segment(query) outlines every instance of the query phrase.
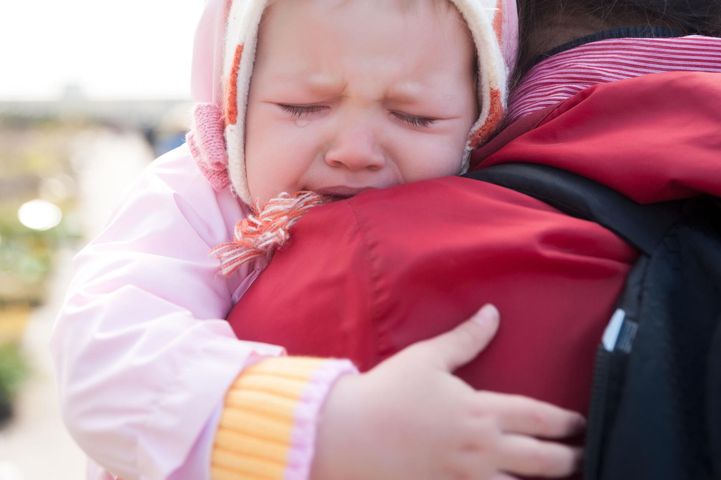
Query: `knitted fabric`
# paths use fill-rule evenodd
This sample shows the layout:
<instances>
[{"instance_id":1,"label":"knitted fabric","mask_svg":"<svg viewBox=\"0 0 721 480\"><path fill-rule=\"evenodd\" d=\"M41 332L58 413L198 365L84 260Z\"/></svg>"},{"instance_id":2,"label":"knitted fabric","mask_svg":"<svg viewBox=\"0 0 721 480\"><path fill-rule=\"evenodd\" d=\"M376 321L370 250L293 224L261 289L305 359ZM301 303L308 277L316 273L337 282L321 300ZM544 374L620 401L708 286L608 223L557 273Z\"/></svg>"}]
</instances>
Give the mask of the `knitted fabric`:
<instances>
[{"instance_id":1,"label":"knitted fabric","mask_svg":"<svg viewBox=\"0 0 721 480\"><path fill-rule=\"evenodd\" d=\"M225 406L216 435L211 459L212 478L233 480L238 479L254 480L283 479L304 480L309 478L312 457L315 446L315 429L323 402L329 390L342 375L357 373L356 369L349 361L298 357L282 357L265 359L243 371L227 392Z\"/></svg>"},{"instance_id":2,"label":"knitted fabric","mask_svg":"<svg viewBox=\"0 0 721 480\"><path fill-rule=\"evenodd\" d=\"M581 45L554 55L540 62L529 71L512 95L508 117L510 121L557 104L594 85L658 73L678 71L721 72L721 38L700 36L687 36L675 38L611 38Z\"/></svg>"},{"instance_id":3,"label":"knitted fabric","mask_svg":"<svg viewBox=\"0 0 721 480\"><path fill-rule=\"evenodd\" d=\"M198 104L194 107L193 116L193 127L186 137L187 144L200 169L215 191L221 191L231 183L227 173L228 158L223 135L224 124L222 111L214 104Z\"/></svg>"}]
</instances>

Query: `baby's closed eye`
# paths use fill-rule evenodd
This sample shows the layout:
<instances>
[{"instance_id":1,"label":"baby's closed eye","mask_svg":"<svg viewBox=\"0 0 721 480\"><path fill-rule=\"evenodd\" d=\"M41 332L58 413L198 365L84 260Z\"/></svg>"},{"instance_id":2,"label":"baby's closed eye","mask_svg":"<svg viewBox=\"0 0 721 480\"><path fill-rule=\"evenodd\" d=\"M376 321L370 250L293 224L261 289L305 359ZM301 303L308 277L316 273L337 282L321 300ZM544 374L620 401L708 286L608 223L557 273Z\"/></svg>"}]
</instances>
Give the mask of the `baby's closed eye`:
<instances>
[{"instance_id":1,"label":"baby's closed eye","mask_svg":"<svg viewBox=\"0 0 721 480\"><path fill-rule=\"evenodd\" d=\"M409 114L397 111L391 111L391 115L405 123L410 125L414 127L428 127L432 125L438 119L422 116Z\"/></svg>"},{"instance_id":2,"label":"baby's closed eye","mask_svg":"<svg viewBox=\"0 0 721 480\"><path fill-rule=\"evenodd\" d=\"M277 104L281 109L291 114L291 117L295 119L299 119L313 114L321 112L331 107L323 105L317 105L313 104L307 105L281 104Z\"/></svg>"}]
</instances>

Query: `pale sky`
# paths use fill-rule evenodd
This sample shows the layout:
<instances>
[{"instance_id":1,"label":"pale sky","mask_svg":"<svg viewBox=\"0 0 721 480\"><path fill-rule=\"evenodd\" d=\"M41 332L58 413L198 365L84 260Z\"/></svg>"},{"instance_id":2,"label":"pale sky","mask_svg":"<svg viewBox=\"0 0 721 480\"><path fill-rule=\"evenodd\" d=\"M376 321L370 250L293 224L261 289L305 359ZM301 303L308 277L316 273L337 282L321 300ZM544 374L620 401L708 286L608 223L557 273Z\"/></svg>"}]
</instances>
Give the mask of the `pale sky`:
<instances>
[{"instance_id":1,"label":"pale sky","mask_svg":"<svg viewBox=\"0 0 721 480\"><path fill-rule=\"evenodd\" d=\"M110 99L127 98L181 98L189 96L190 70L194 29L205 0L0 0L0 100L33 99L49 99L58 97L67 84L79 84L90 98Z\"/></svg>"}]
</instances>

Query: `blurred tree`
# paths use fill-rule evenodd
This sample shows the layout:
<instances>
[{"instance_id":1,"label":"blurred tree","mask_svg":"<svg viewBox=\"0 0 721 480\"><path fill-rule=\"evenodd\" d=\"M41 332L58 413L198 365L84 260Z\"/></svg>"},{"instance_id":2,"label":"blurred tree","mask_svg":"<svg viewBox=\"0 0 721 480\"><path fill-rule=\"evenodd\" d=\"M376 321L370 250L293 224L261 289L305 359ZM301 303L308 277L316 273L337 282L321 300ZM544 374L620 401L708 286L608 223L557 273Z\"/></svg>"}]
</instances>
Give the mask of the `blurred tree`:
<instances>
[{"instance_id":1,"label":"blurred tree","mask_svg":"<svg viewBox=\"0 0 721 480\"><path fill-rule=\"evenodd\" d=\"M28 367L26 362L17 343L13 342L7 342L5 343L0 343L0 428L11 418L13 411L12 402L28 372Z\"/></svg>"}]
</instances>

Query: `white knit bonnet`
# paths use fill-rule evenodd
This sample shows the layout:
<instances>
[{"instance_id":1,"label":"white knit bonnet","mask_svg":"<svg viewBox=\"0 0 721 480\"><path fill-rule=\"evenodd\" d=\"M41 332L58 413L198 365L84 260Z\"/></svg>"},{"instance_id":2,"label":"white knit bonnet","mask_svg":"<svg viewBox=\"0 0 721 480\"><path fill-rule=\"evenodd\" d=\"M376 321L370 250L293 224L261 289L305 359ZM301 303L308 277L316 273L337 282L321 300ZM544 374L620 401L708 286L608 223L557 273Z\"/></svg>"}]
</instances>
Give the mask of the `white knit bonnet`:
<instances>
[{"instance_id":1,"label":"white knit bonnet","mask_svg":"<svg viewBox=\"0 0 721 480\"><path fill-rule=\"evenodd\" d=\"M241 200L250 206L251 199L248 187L244 154L245 114L257 43L258 31L263 13L269 0L208 0L196 33L193 69L193 97L195 102L192 127L187 139L192 153L200 168L213 187L219 191L230 185ZM459 159L459 172L466 169L470 151L484 142L499 126L505 115L509 76L516 57L518 37L517 14L515 0L449 0L458 10L466 22L471 33L477 50L479 116L469 133L464 159Z\"/></svg>"}]
</instances>

